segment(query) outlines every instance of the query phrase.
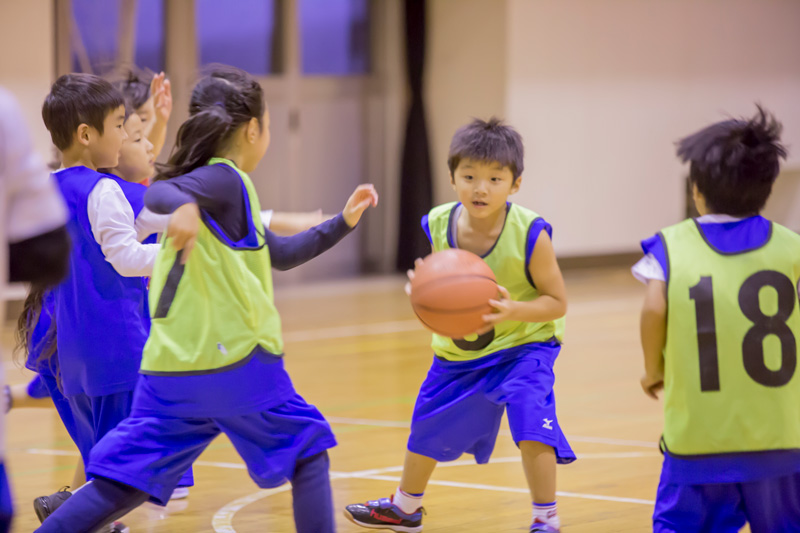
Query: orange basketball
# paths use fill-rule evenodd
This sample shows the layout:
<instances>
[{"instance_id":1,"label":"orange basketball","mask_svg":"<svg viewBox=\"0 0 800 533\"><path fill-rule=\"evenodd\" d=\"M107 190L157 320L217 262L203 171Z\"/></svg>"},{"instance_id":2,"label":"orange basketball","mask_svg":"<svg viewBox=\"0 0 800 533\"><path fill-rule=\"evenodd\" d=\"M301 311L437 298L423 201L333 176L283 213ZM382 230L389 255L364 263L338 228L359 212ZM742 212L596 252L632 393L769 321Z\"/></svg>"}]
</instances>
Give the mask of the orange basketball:
<instances>
[{"instance_id":1,"label":"orange basketball","mask_svg":"<svg viewBox=\"0 0 800 533\"><path fill-rule=\"evenodd\" d=\"M498 296L498 289L495 276L489 266L476 254L464 250L448 249L428 255L415 270L415 276L411 283L411 302L416 315L425 326L438 334L453 338L460 339L484 327L483 315L490 314L493 310L488 301Z\"/></svg>"}]
</instances>

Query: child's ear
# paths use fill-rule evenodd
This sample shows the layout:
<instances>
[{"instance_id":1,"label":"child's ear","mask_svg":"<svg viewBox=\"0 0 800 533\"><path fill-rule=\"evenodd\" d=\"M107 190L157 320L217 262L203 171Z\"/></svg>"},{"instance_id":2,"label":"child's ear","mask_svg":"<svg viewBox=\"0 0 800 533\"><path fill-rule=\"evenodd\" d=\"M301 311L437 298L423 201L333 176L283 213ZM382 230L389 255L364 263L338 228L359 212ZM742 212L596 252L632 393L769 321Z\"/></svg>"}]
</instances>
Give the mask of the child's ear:
<instances>
[{"instance_id":1,"label":"child's ear","mask_svg":"<svg viewBox=\"0 0 800 533\"><path fill-rule=\"evenodd\" d=\"M85 146L89 145L91 135L90 126L84 123L81 123L76 130L76 134L75 134L77 141Z\"/></svg>"},{"instance_id":2,"label":"child's ear","mask_svg":"<svg viewBox=\"0 0 800 533\"><path fill-rule=\"evenodd\" d=\"M520 189L522 180L522 175L519 175L513 183L510 192L510 194L515 194Z\"/></svg>"},{"instance_id":3,"label":"child's ear","mask_svg":"<svg viewBox=\"0 0 800 533\"><path fill-rule=\"evenodd\" d=\"M250 118L252 119L248 122L247 131L247 141L253 145L259 137L260 133L259 121L255 118Z\"/></svg>"}]
</instances>

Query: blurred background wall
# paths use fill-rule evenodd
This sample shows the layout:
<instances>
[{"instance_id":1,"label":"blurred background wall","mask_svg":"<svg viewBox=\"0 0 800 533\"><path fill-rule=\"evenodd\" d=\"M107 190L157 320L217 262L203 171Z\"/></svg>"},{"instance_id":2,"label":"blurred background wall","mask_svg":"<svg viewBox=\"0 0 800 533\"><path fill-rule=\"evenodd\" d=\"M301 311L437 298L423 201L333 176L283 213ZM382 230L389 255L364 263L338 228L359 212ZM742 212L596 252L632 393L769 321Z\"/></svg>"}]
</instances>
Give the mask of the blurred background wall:
<instances>
[{"instance_id":1,"label":"blurred background wall","mask_svg":"<svg viewBox=\"0 0 800 533\"><path fill-rule=\"evenodd\" d=\"M472 117L500 116L519 129L526 143L526 168L522 190L513 200L536 210L555 225L555 246L560 258L636 253L640 239L685 216L685 169L674 157L674 142L684 135L726 116L750 115L759 101L781 119L790 155L767 213L800 231L800 31L800 1L785 0L428 0L424 91L435 204L453 199L445 158L453 131ZM328 260L283 277L286 282L392 269L397 237L399 165L407 108L402 1L398 0L250 0L236 3L238 10L250 9L269 23L239 31L225 30L219 3L199 0L112 0L121 13L137 13L138 31L156 31L146 10L160 9L160 36L162 66L175 83L176 107L170 127L171 137L185 116L188 94L200 63L261 54L268 63L259 73L272 113L273 146L254 177L264 205L282 210L339 209L356 182L372 181L382 190L382 203L350 245L337 248ZM2 0L0 14L0 82L19 97L41 152L48 152L50 142L39 115L40 104L57 72L69 71L72 41L65 34L66 23L92 0ZM226 53L222 43L244 39L248 30L264 50L246 40ZM116 24L113 36L125 33L125 15ZM231 17L232 27L243 27L239 15ZM326 62L326 55L349 58Z\"/></svg>"}]
</instances>

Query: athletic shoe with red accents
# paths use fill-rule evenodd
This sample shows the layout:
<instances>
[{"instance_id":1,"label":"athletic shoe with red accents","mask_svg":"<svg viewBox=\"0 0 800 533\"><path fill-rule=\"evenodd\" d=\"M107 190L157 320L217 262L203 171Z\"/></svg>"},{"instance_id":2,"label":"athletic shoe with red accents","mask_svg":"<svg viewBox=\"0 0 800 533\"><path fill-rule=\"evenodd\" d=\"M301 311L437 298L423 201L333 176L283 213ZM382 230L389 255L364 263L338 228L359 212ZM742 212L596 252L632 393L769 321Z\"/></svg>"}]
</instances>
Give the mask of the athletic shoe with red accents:
<instances>
[{"instance_id":1,"label":"athletic shoe with red accents","mask_svg":"<svg viewBox=\"0 0 800 533\"><path fill-rule=\"evenodd\" d=\"M422 515L425 509L421 507L411 514L406 514L392 502L393 497L370 501L364 504L352 504L345 507L344 516L354 523L362 527L376 529L385 529L402 533L422 533Z\"/></svg>"}]
</instances>

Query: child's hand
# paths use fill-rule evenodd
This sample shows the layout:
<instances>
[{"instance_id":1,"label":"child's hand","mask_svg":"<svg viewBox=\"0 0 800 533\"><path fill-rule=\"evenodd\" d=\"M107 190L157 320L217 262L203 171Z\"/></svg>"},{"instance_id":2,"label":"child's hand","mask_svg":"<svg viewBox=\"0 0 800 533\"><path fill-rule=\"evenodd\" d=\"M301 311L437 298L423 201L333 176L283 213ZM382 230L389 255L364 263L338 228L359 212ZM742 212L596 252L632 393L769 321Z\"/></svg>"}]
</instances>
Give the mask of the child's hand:
<instances>
[{"instance_id":1,"label":"child's hand","mask_svg":"<svg viewBox=\"0 0 800 533\"><path fill-rule=\"evenodd\" d=\"M156 120L165 124L171 115L173 104L171 92L171 85L170 81L165 79L165 72L155 75L151 83L150 92L153 97L156 114Z\"/></svg>"},{"instance_id":2,"label":"child's hand","mask_svg":"<svg viewBox=\"0 0 800 533\"><path fill-rule=\"evenodd\" d=\"M663 375L659 376L650 376L645 374L640 381L642 388L646 395L654 399L658 399L657 393L661 391L664 388Z\"/></svg>"},{"instance_id":3,"label":"child's hand","mask_svg":"<svg viewBox=\"0 0 800 533\"><path fill-rule=\"evenodd\" d=\"M365 210L370 206L377 206L378 202L378 194L372 184L363 184L358 186L349 199L342 213L345 221L351 228L356 226Z\"/></svg>"},{"instance_id":4,"label":"child's hand","mask_svg":"<svg viewBox=\"0 0 800 533\"><path fill-rule=\"evenodd\" d=\"M423 261L420 257L415 260L415 268L407 270L407 274L409 281L405 284L404 289L405 293L409 296L411 296L411 283L415 276L415 269L420 267Z\"/></svg>"},{"instance_id":5,"label":"child's hand","mask_svg":"<svg viewBox=\"0 0 800 533\"><path fill-rule=\"evenodd\" d=\"M169 220L166 232L166 236L172 239L171 244L177 250L183 250L181 259L181 263L185 264L195 244L199 229L200 219L200 213L196 204L192 203L188 203L181 206L172 213Z\"/></svg>"},{"instance_id":6,"label":"child's hand","mask_svg":"<svg viewBox=\"0 0 800 533\"><path fill-rule=\"evenodd\" d=\"M489 304L495 309L495 312L483 316L484 321L487 323L487 328L484 332L489 330L497 324L501 322L513 319L516 302L512 299L507 289L498 285L498 289L500 296L499 300L493 299L489 300Z\"/></svg>"}]
</instances>

